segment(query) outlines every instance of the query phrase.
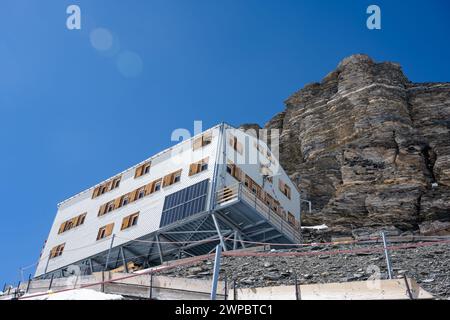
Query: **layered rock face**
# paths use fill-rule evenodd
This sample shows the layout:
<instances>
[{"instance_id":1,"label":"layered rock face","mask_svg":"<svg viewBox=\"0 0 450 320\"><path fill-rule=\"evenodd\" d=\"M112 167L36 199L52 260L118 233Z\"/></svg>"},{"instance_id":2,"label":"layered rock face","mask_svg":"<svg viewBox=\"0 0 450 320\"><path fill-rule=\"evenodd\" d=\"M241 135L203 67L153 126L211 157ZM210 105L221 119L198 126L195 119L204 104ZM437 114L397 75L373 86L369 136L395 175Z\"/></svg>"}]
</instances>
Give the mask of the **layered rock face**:
<instances>
[{"instance_id":1,"label":"layered rock face","mask_svg":"<svg viewBox=\"0 0 450 320\"><path fill-rule=\"evenodd\" d=\"M294 181L298 181L304 197L313 202L313 214L303 214L303 224L316 224L326 223L336 233L348 234L353 230L363 227L378 228L389 225L405 231L419 230L419 225L439 221L445 224L450 221L450 83L411 83L404 75L400 65L388 62L376 63L366 55L355 55L343 60L336 70L327 75L321 82L308 85L290 97L286 102L286 109L267 123L265 129L280 129L280 161Z\"/></svg>"}]
</instances>

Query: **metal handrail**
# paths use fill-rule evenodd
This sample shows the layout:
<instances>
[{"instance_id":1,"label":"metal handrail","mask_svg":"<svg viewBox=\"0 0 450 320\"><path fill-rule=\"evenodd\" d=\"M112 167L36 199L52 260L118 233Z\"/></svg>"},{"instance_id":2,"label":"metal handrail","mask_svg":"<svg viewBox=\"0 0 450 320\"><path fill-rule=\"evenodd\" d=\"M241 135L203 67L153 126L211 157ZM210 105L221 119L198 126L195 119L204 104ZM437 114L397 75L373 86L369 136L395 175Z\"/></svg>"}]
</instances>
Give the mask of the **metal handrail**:
<instances>
[{"instance_id":1,"label":"metal handrail","mask_svg":"<svg viewBox=\"0 0 450 320\"><path fill-rule=\"evenodd\" d=\"M227 186L216 192L216 206L232 200L237 199L242 199L249 204L254 206L255 210L263 214L269 221L278 226L278 227L281 232L287 233L296 241L300 239L300 234L295 228L287 219L285 215L281 215L276 212L265 203L254 193L246 187L244 189L242 182ZM296 223L297 226L297 220Z\"/></svg>"}]
</instances>

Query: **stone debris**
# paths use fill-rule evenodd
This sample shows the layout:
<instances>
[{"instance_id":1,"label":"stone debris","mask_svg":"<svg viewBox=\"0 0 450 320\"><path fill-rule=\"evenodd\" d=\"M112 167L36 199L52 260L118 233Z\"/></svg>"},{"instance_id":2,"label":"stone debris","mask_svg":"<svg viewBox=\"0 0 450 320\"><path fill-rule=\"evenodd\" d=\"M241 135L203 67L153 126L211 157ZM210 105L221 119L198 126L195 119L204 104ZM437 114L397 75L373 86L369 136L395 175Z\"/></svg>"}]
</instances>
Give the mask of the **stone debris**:
<instances>
[{"instance_id":1,"label":"stone debris","mask_svg":"<svg viewBox=\"0 0 450 320\"><path fill-rule=\"evenodd\" d=\"M267 256L261 257L223 257L224 263L221 267L220 279L227 279L230 283L236 280L237 287L257 287L279 285L293 285L296 277L299 284L327 283L355 281L362 281L367 280L371 277L378 275L383 279L387 279L387 270L383 252L375 252L370 255L360 255L348 253L342 254L329 254L327 259L322 259L320 255L312 255L293 257ZM438 298L443 299L450 298L450 244L437 244L429 247L421 247L398 250L390 254L394 278L402 278L404 274L414 279L426 290ZM181 266L161 272L162 275L206 279L211 279L214 265L209 260L200 262L193 266ZM365 245L346 245L334 246L338 250L347 250L353 248L373 248L381 244ZM309 247L298 250L309 251Z\"/></svg>"}]
</instances>

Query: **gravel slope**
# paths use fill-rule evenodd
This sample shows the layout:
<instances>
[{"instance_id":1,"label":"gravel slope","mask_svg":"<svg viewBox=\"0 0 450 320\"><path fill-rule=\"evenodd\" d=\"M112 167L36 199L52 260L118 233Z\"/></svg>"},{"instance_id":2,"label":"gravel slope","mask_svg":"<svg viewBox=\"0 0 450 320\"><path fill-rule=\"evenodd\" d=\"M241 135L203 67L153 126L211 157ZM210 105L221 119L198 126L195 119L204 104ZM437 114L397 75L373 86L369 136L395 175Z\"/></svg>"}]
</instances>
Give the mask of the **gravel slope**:
<instances>
[{"instance_id":1,"label":"gravel slope","mask_svg":"<svg viewBox=\"0 0 450 320\"><path fill-rule=\"evenodd\" d=\"M322 247L313 247L295 251L308 252L308 255L292 257L269 256L259 257L223 257L221 269L221 280L226 276L230 282L235 280L238 287L255 287L294 284L296 275L299 282L304 284L342 282L367 280L373 273L378 271L382 279L387 278L387 272L386 263L383 252L336 253L336 251L357 250L372 248L383 248L378 244L371 245L337 245ZM393 267L394 277L401 277L405 274L418 282L420 286L428 291L439 299L450 299L450 243L413 248L404 248L390 252L391 261ZM212 260L206 260L190 266L181 266L161 273L165 275L193 278L211 278L213 265ZM273 253L292 252L295 250L281 250ZM336 254L327 254L332 250Z\"/></svg>"}]
</instances>

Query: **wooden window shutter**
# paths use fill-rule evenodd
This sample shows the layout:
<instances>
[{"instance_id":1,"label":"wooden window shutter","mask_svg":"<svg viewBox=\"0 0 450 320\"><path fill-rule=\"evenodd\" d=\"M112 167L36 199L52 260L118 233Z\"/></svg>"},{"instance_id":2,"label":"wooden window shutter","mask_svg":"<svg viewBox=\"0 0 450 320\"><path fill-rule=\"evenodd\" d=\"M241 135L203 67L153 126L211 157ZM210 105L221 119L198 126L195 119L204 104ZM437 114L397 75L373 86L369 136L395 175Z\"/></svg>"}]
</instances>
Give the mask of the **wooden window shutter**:
<instances>
[{"instance_id":1,"label":"wooden window shutter","mask_svg":"<svg viewBox=\"0 0 450 320\"><path fill-rule=\"evenodd\" d=\"M172 176L172 174L168 174L170 175L166 175L163 180L163 187L167 186L171 184Z\"/></svg>"},{"instance_id":2,"label":"wooden window shutter","mask_svg":"<svg viewBox=\"0 0 450 320\"><path fill-rule=\"evenodd\" d=\"M232 135L230 135L229 139L229 143L234 149L235 143L234 145L235 139L236 138Z\"/></svg>"},{"instance_id":3,"label":"wooden window shutter","mask_svg":"<svg viewBox=\"0 0 450 320\"><path fill-rule=\"evenodd\" d=\"M201 162L199 163L194 163L190 165L189 173L189 177L190 176L197 174L200 170L201 164Z\"/></svg>"},{"instance_id":4,"label":"wooden window shutter","mask_svg":"<svg viewBox=\"0 0 450 320\"><path fill-rule=\"evenodd\" d=\"M114 223L110 223L112 224L108 224L105 228L105 237L110 236L112 233L114 225Z\"/></svg>"},{"instance_id":5,"label":"wooden window shutter","mask_svg":"<svg viewBox=\"0 0 450 320\"><path fill-rule=\"evenodd\" d=\"M235 177L238 181L242 181L243 180L242 175L242 171L239 167L235 166Z\"/></svg>"},{"instance_id":6,"label":"wooden window shutter","mask_svg":"<svg viewBox=\"0 0 450 320\"><path fill-rule=\"evenodd\" d=\"M50 258L54 258L55 256L55 254L57 247L55 247L51 249L50 254Z\"/></svg>"},{"instance_id":7,"label":"wooden window shutter","mask_svg":"<svg viewBox=\"0 0 450 320\"><path fill-rule=\"evenodd\" d=\"M243 153L243 146L240 142L236 141L236 146L235 148L238 153L242 155Z\"/></svg>"},{"instance_id":8,"label":"wooden window shutter","mask_svg":"<svg viewBox=\"0 0 450 320\"><path fill-rule=\"evenodd\" d=\"M153 194L151 193L155 192L155 186L157 182L161 180L162 179L158 179L158 180L153 181L147 185L145 187L145 194Z\"/></svg>"},{"instance_id":9,"label":"wooden window shutter","mask_svg":"<svg viewBox=\"0 0 450 320\"><path fill-rule=\"evenodd\" d=\"M92 195L92 199L98 196L100 190L100 186L96 188L95 188Z\"/></svg>"},{"instance_id":10,"label":"wooden window shutter","mask_svg":"<svg viewBox=\"0 0 450 320\"><path fill-rule=\"evenodd\" d=\"M194 162L193 164L190 164L189 172L189 176L191 176L195 174L196 172L195 173L197 166Z\"/></svg>"},{"instance_id":11,"label":"wooden window shutter","mask_svg":"<svg viewBox=\"0 0 450 320\"><path fill-rule=\"evenodd\" d=\"M117 197L119 198L114 199L114 209L116 209L120 207L121 205L121 201L122 197Z\"/></svg>"},{"instance_id":12,"label":"wooden window shutter","mask_svg":"<svg viewBox=\"0 0 450 320\"><path fill-rule=\"evenodd\" d=\"M201 148L203 144L203 137L199 137L194 140L193 145L192 147L194 151Z\"/></svg>"},{"instance_id":13,"label":"wooden window shutter","mask_svg":"<svg viewBox=\"0 0 450 320\"><path fill-rule=\"evenodd\" d=\"M138 189L137 189L133 191L128 194L129 198L129 201L130 203L135 201L136 200L137 192L138 194Z\"/></svg>"},{"instance_id":14,"label":"wooden window shutter","mask_svg":"<svg viewBox=\"0 0 450 320\"><path fill-rule=\"evenodd\" d=\"M60 227L58 233L59 234L63 233L64 231L65 226L67 222L68 221L64 222L60 225Z\"/></svg>"},{"instance_id":15,"label":"wooden window shutter","mask_svg":"<svg viewBox=\"0 0 450 320\"><path fill-rule=\"evenodd\" d=\"M112 181L107 181L109 182L105 183L105 188L106 192L110 191L112 186Z\"/></svg>"},{"instance_id":16,"label":"wooden window shutter","mask_svg":"<svg viewBox=\"0 0 450 320\"><path fill-rule=\"evenodd\" d=\"M98 216L101 216L105 214L107 204L104 204L100 206Z\"/></svg>"},{"instance_id":17,"label":"wooden window shutter","mask_svg":"<svg viewBox=\"0 0 450 320\"><path fill-rule=\"evenodd\" d=\"M130 220L132 216L128 216L124 218L122 222L121 229L122 230L123 230L129 227L130 221Z\"/></svg>"},{"instance_id":18,"label":"wooden window shutter","mask_svg":"<svg viewBox=\"0 0 450 320\"><path fill-rule=\"evenodd\" d=\"M283 184L284 184L282 180L280 178L279 180L279 190L282 191L283 191Z\"/></svg>"},{"instance_id":19,"label":"wooden window shutter","mask_svg":"<svg viewBox=\"0 0 450 320\"><path fill-rule=\"evenodd\" d=\"M144 167L144 165L140 165L142 166L137 167L135 173L135 178L142 176Z\"/></svg>"}]
</instances>

